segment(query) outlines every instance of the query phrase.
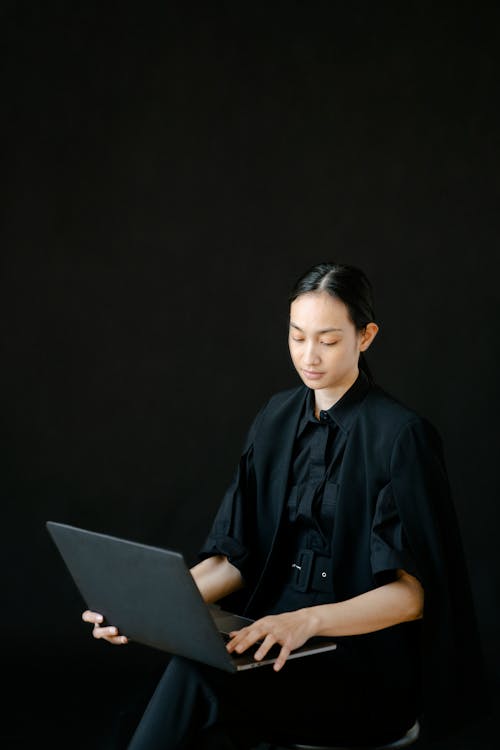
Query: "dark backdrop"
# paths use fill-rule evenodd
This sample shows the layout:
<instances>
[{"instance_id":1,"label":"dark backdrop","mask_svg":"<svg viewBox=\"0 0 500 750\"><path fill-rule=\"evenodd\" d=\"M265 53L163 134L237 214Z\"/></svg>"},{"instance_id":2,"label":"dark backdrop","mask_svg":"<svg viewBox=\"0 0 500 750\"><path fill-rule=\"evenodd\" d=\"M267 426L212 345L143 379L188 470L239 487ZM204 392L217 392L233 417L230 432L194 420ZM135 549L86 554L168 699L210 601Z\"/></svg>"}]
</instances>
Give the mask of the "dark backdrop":
<instances>
[{"instance_id":1,"label":"dark backdrop","mask_svg":"<svg viewBox=\"0 0 500 750\"><path fill-rule=\"evenodd\" d=\"M92 640L80 617L82 603L45 531L44 521L53 519L181 550L192 563L235 465L249 420L273 391L296 384L286 348L287 291L299 273L318 260L333 259L362 266L373 281L381 331L368 359L379 383L433 421L442 434L468 561L490 681L498 691L499 590L496 359L498 246L498 10L489 3L460 4L442 10L429 3L242 2L137 4L47 2L4 2L1 7L3 148L2 333L3 452L2 615L3 682L10 694L1 728L6 747L30 747L33 736L53 746L115 748L133 725L168 657L135 644L118 650Z\"/></svg>"}]
</instances>

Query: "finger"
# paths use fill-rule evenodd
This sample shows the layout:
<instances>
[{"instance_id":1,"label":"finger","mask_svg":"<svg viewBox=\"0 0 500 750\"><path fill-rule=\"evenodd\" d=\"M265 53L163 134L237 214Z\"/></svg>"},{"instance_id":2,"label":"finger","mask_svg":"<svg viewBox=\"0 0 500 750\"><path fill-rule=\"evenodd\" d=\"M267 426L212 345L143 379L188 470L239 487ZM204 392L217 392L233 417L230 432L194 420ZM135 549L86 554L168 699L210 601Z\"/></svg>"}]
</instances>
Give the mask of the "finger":
<instances>
[{"instance_id":1,"label":"finger","mask_svg":"<svg viewBox=\"0 0 500 750\"><path fill-rule=\"evenodd\" d=\"M231 636L231 640L227 642L226 646L227 652L231 653L235 650L238 644L241 643L242 639L241 635L237 634L230 634Z\"/></svg>"},{"instance_id":2,"label":"finger","mask_svg":"<svg viewBox=\"0 0 500 750\"><path fill-rule=\"evenodd\" d=\"M283 645L279 654L273 666L273 671L280 671L285 664L289 655L291 654L290 650L287 646Z\"/></svg>"},{"instance_id":3,"label":"finger","mask_svg":"<svg viewBox=\"0 0 500 750\"><path fill-rule=\"evenodd\" d=\"M263 642L255 653L254 658L259 661L267 654L270 649L276 642L276 638L271 634L267 634Z\"/></svg>"},{"instance_id":4,"label":"finger","mask_svg":"<svg viewBox=\"0 0 500 750\"><path fill-rule=\"evenodd\" d=\"M239 632L228 645L229 652L235 651L240 654L261 639L263 634L260 630L249 629L247 632L243 633Z\"/></svg>"},{"instance_id":5,"label":"finger","mask_svg":"<svg viewBox=\"0 0 500 750\"><path fill-rule=\"evenodd\" d=\"M108 638L109 642L113 644L114 645L123 645L128 643L128 639L126 636L120 635L119 636Z\"/></svg>"},{"instance_id":6,"label":"finger","mask_svg":"<svg viewBox=\"0 0 500 750\"><path fill-rule=\"evenodd\" d=\"M110 638L118 635L118 629L113 626L99 627L98 625L94 625L93 631L92 633L94 638L98 639L105 638Z\"/></svg>"},{"instance_id":7,"label":"finger","mask_svg":"<svg viewBox=\"0 0 500 750\"><path fill-rule=\"evenodd\" d=\"M233 651L238 643L242 642L247 632L247 627L245 627L231 632L230 631L229 635L231 639L226 645L229 652Z\"/></svg>"},{"instance_id":8,"label":"finger","mask_svg":"<svg viewBox=\"0 0 500 750\"><path fill-rule=\"evenodd\" d=\"M93 634L94 638L99 639L105 640L110 643L114 645L121 645L126 644L129 642L127 637L123 635L119 634L117 629L113 627L100 628L94 627Z\"/></svg>"},{"instance_id":9,"label":"finger","mask_svg":"<svg viewBox=\"0 0 500 750\"><path fill-rule=\"evenodd\" d=\"M86 622L95 623L101 623L103 620L103 616L99 613L87 610L82 613L82 620Z\"/></svg>"}]
</instances>

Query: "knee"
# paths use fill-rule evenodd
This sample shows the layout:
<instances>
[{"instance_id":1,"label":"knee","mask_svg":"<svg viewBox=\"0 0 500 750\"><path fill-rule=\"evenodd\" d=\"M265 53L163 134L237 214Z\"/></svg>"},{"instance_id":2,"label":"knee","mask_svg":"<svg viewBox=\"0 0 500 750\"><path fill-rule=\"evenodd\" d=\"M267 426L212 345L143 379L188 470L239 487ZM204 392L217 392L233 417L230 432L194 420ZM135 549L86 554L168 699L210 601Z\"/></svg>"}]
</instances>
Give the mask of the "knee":
<instances>
[{"instance_id":1,"label":"knee","mask_svg":"<svg viewBox=\"0 0 500 750\"><path fill-rule=\"evenodd\" d=\"M180 656L172 656L163 676L162 681L179 686L189 686L190 689L195 689L201 686L210 686L217 683L220 678L220 671L208 666Z\"/></svg>"},{"instance_id":2,"label":"knee","mask_svg":"<svg viewBox=\"0 0 500 750\"><path fill-rule=\"evenodd\" d=\"M180 656L172 656L165 670L162 680L168 681L172 680L178 685L188 681L190 684L194 681L198 681L200 674L199 666L196 662Z\"/></svg>"}]
</instances>

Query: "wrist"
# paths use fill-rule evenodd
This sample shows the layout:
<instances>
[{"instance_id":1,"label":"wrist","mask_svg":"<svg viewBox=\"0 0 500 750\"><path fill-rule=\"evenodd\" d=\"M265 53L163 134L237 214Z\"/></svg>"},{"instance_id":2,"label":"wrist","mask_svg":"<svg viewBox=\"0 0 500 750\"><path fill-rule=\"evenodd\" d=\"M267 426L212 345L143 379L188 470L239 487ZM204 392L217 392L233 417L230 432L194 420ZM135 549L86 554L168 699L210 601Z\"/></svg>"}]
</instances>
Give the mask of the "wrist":
<instances>
[{"instance_id":1,"label":"wrist","mask_svg":"<svg viewBox=\"0 0 500 750\"><path fill-rule=\"evenodd\" d=\"M302 616L303 616L306 627L308 634L308 639L317 635L319 631L320 625L320 618L318 613L315 607L307 607L300 610Z\"/></svg>"}]
</instances>

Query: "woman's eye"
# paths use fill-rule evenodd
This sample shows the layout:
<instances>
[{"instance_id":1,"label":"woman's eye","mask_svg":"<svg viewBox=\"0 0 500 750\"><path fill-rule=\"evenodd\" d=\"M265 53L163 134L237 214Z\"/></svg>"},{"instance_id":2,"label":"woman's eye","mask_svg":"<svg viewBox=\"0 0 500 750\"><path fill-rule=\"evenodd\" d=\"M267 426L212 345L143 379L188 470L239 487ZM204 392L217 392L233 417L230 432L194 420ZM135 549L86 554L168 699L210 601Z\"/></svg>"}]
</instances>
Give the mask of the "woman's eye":
<instances>
[{"instance_id":1,"label":"woman's eye","mask_svg":"<svg viewBox=\"0 0 500 750\"><path fill-rule=\"evenodd\" d=\"M297 342L301 342L305 340L302 338L298 338L294 336L292 336L292 340Z\"/></svg>"},{"instance_id":2,"label":"woman's eye","mask_svg":"<svg viewBox=\"0 0 500 750\"><path fill-rule=\"evenodd\" d=\"M338 343L339 342L319 342L326 346L332 346Z\"/></svg>"}]
</instances>

